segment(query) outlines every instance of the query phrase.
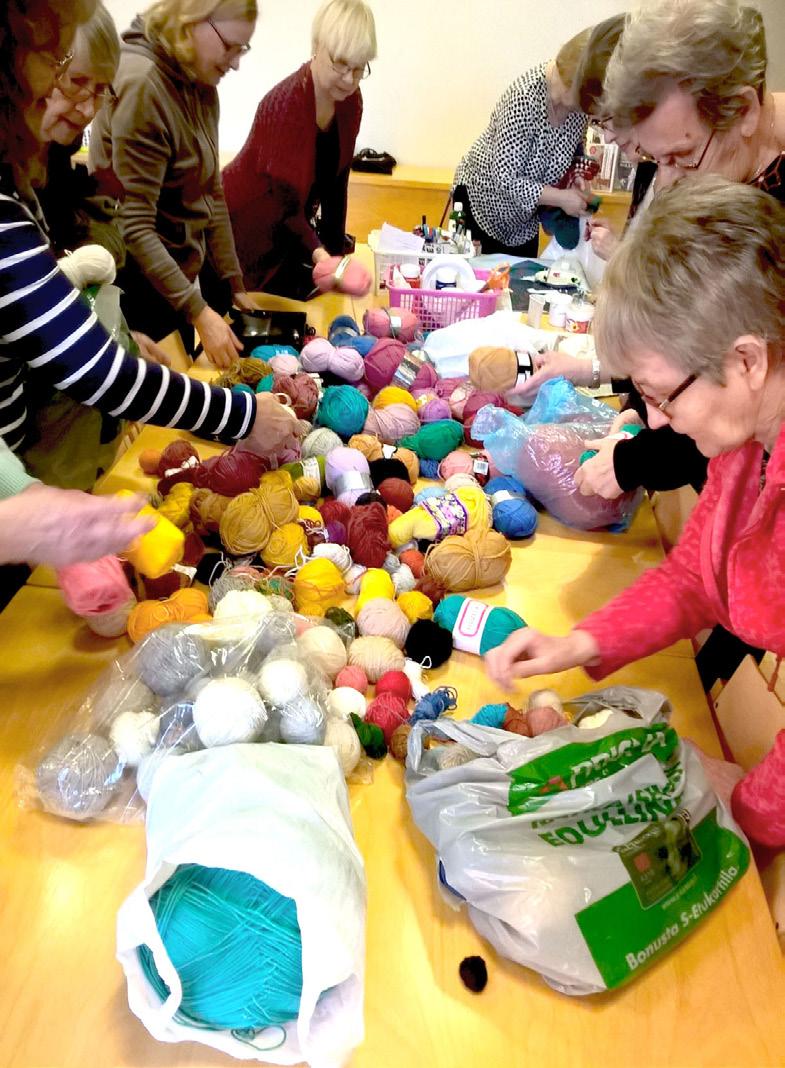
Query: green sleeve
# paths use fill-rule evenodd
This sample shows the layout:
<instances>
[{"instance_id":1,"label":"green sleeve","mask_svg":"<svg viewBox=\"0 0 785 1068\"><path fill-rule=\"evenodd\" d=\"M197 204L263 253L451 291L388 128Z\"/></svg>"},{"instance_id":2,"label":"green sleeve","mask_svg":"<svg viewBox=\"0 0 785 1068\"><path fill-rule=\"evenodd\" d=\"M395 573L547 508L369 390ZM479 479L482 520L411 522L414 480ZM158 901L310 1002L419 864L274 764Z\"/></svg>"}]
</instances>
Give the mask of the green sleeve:
<instances>
[{"instance_id":1,"label":"green sleeve","mask_svg":"<svg viewBox=\"0 0 785 1068\"><path fill-rule=\"evenodd\" d=\"M0 500L8 498L22 491L38 481L30 476L19 459L0 438Z\"/></svg>"}]
</instances>

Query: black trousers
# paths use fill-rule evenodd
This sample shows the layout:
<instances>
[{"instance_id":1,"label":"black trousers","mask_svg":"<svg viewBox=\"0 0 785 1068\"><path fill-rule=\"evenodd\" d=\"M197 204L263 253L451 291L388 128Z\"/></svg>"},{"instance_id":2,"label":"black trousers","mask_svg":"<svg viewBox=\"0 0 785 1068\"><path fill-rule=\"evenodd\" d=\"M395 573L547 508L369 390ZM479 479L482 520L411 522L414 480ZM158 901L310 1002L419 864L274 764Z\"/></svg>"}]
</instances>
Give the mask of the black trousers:
<instances>
[{"instance_id":1,"label":"black trousers","mask_svg":"<svg viewBox=\"0 0 785 1068\"><path fill-rule=\"evenodd\" d=\"M539 246L539 233L523 244L518 246L509 246L504 244L484 231L475 218L471 209L471 204L468 191L465 185L458 185L455 189L453 196L453 202L457 201L462 202L467 226L471 231L473 240L480 240L483 254L506 253L517 257L536 258Z\"/></svg>"}]
</instances>

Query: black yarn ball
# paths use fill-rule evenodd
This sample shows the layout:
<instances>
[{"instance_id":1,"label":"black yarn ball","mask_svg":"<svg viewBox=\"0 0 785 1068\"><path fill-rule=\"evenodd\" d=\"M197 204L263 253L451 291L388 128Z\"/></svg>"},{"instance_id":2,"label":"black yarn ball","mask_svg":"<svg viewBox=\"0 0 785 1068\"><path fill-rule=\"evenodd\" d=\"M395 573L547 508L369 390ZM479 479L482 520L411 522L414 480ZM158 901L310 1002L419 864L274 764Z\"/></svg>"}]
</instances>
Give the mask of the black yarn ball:
<instances>
[{"instance_id":1,"label":"black yarn ball","mask_svg":"<svg viewBox=\"0 0 785 1068\"><path fill-rule=\"evenodd\" d=\"M379 503L386 507L385 503L382 497L378 492L370 491L362 494L355 500L355 505L364 505L374 503Z\"/></svg>"},{"instance_id":2,"label":"black yarn ball","mask_svg":"<svg viewBox=\"0 0 785 1068\"><path fill-rule=\"evenodd\" d=\"M196 567L196 579L204 585L209 586L219 578L226 571L227 564L221 552L206 551Z\"/></svg>"},{"instance_id":3,"label":"black yarn ball","mask_svg":"<svg viewBox=\"0 0 785 1068\"><path fill-rule=\"evenodd\" d=\"M434 544L431 540L427 539L419 539L417 542L418 551L425 555L430 547Z\"/></svg>"},{"instance_id":4,"label":"black yarn ball","mask_svg":"<svg viewBox=\"0 0 785 1068\"><path fill-rule=\"evenodd\" d=\"M487 968L484 959L479 956L470 956L463 959L459 967L459 971L460 977L464 985L471 991L475 993L479 993L483 991L487 984L488 979Z\"/></svg>"},{"instance_id":5,"label":"black yarn ball","mask_svg":"<svg viewBox=\"0 0 785 1068\"><path fill-rule=\"evenodd\" d=\"M437 668L446 662L450 657L453 650L452 632L432 620L418 620L411 627L405 643L405 653L408 658L422 665L427 663L432 668Z\"/></svg>"},{"instance_id":6,"label":"black yarn ball","mask_svg":"<svg viewBox=\"0 0 785 1068\"><path fill-rule=\"evenodd\" d=\"M408 483L409 481L409 474L408 470L403 462L394 458L382 458L370 462L369 465L371 479L374 486L379 486L386 478L398 478Z\"/></svg>"}]
</instances>

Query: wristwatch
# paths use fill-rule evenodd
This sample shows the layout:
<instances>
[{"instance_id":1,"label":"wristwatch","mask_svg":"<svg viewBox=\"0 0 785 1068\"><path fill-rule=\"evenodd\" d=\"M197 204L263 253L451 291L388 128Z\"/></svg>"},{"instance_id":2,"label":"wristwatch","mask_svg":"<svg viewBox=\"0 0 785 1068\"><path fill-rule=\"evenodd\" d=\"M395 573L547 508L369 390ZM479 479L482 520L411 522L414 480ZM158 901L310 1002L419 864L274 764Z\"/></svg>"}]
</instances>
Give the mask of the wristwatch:
<instances>
[{"instance_id":1,"label":"wristwatch","mask_svg":"<svg viewBox=\"0 0 785 1068\"><path fill-rule=\"evenodd\" d=\"M591 359L592 369L592 375L590 383L591 388L595 389L599 387L601 383L601 367L599 357L595 355Z\"/></svg>"}]
</instances>

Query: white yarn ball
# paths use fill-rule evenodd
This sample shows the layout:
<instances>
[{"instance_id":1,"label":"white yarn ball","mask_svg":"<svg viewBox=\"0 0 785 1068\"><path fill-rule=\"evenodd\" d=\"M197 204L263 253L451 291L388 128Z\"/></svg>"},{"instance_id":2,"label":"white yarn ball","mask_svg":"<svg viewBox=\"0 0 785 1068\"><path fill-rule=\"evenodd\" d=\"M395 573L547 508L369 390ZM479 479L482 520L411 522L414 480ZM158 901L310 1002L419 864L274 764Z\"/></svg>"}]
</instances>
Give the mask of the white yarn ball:
<instances>
[{"instance_id":1,"label":"white yarn ball","mask_svg":"<svg viewBox=\"0 0 785 1068\"><path fill-rule=\"evenodd\" d=\"M418 701L427 694L431 692L431 688L424 682L422 665L406 657L403 667L403 670L409 679L412 686L412 695L415 701Z\"/></svg>"},{"instance_id":2,"label":"white yarn ball","mask_svg":"<svg viewBox=\"0 0 785 1068\"><path fill-rule=\"evenodd\" d=\"M362 693L352 687L338 687L327 694L326 703L328 718L349 721L352 713L364 720L367 710L367 702Z\"/></svg>"},{"instance_id":3,"label":"white yarn ball","mask_svg":"<svg viewBox=\"0 0 785 1068\"><path fill-rule=\"evenodd\" d=\"M326 626L317 626L304 631L298 639L298 645L303 656L309 663L314 665L330 679L334 679L338 672L347 665L348 654L344 644L337 632Z\"/></svg>"},{"instance_id":4,"label":"white yarn ball","mask_svg":"<svg viewBox=\"0 0 785 1068\"><path fill-rule=\"evenodd\" d=\"M585 716L580 719L577 726L582 729L595 729L601 727L614 715L614 711L610 709L602 709L602 710Z\"/></svg>"},{"instance_id":5,"label":"white yarn ball","mask_svg":"<svg viewBox=\"0 0 785 1068\"><path fill-rule=\"evenodd\" d=\"M324 742L325 746L330 746L335 751L344 776L348 776L356 768L362 753L362 748L356 731L351 723L341 719L329 719L326 726Z\"/></svg>"},{"instance_id":6,"label":"white yarn ball","mask_svg":"<svg viewBox=\"0 0 785 1068\"><path fill-rule=\"evenodd\" d=\"M328 559L336 565L344 576L353 565L352 557L347 546L335 543L324 543L315 545L312 551L312 557Z\"/></svg>"},{"instance_id":7,"label":"white yarn ball","mask_svg":"<svg viewBox=\"0 0 785 1068\"><path fill-rule=\"evenodd\" d=\"M268 598L257 590L231 590L223 596L216 606L214 613L214 620L231 619L262 619L271 613L273 609Z\"/></svg>"},{"instance_id":8,"label":"white yarn ball","mask_svg":"<svg viewBox=\"0 0 785 1068\"><path fill-rule=\"evenodd\" d=\"M382 565L382 569L389 573L392 576L399 570L402 565L396 553L388 552Z\"/></svg>"},{"instance_id":9,"label":"white yarn ball","mask_svg":"<svg viewBox=\"0 0 785 1068\"><path fill-rule=\"evenodd\" d=\"M396 596L405 592L410 592L416 589L417 581L409 565L402 563L399 569L395 571L392 575L393 584Z\"/></svg>"},{"instance_id":10,"label":"white yarn ball","mask_svg":"<svg viewBox=\"0 0 785 1068\"><path fill-rule=\"evenodd\" d=\"M280 736L283 741L292 744L322 744L325 735L326 717L323 707L309 696L301 695L286 703L280 710Z\"/></svg>"},{"instance_id":11,"label":"white yarn ball","mask_svg":"<svg viewBox=\"0 0 785 1068\"><path fill-rule=\"evenodd\" d=\"M284 596L277 594L269 594L265 596L273 611L276 612L290 615L294 613L294 609L292 603Z\"/></svg>"},{"instance_id":12,"label":"white yarn ball","mask_svg":"<svg viewBox=\"0 0 785 1068\"><path fill-rule=\"evenodd\" d=\"M266 662L260 670L257 684L262 697L277 705L287 704L297 698L305 695L308 689L308 677L305 667L296 660L286 659L278 659Z\"/></svg>"},{"instance_id":13,"label":"white yarn ball","mask_svg":"<svg viewBox=\"0 0 785 1068\"><path fill-rule=\"evenodd\" d=\"M193 704L193 721L201 741L206 747L253 741L257 738L267 722L267 710L255 687L242 678L220 678L209 681L199 692Z\"/></svg>"},{"instance_id":14,"label":"white yarn ball","mask_svg":"<svg viewBox=\"0 0 785 1068\"><path fill-rule=\"evenodd\" d=\"M79 247L73 253L58 260L58 265L74 286L80 290L92 285L110 284L114 282L116 275L116 265L114 259L107 249L97 244L92 244Z\"/></svg>"},{"instance_id":15,"label":"white yarn ball","mask_svg":"<svg viewBox=\"0 0 785 1068\"><path fill-rule=\"evenodd\" d=\"M559 713L564 714L563 704L560 697L554 690L548 689L541 689L532 692L529 696L527 702L527 710L530 711L535 708L546 707L554 708Z\"/></svg>"},{"instance_id":16,"label":"white yarn ball","mask_svg":"<svg viewBox=\"0 0 785 1068\"><path fill-rule=\"evenodd\" d=\"M314 429L304 439L301 446L301 456L303 460L320 455L325 456L333 449L345 445L339 435L327 427Z\"/></svg>"},{"instance_id":17,"label":"white yarn ball","mask_svg":"<svg viewBox=\"0 0 785 1068\"><path fill-rule=\"evenodd\" d=\"M142 758L151 752L156 742L158 733L158 717L155 713L126 711L120 714L111 726L109 734L112 745L122 764L129 766L137 766Z\"/></svg>"},{"instance_id":18,"label":"white yarn ball","mask_svg":"<svg viewBox=\"0 0 785 1068\"><path fill-rule=\"evenodd\" d=\"M475 759L478 755L463 744L456 744L454 745L438 746L431 750L434 762L439 770L444 770L461 766Z\"/></svg>"}]
</instances>

